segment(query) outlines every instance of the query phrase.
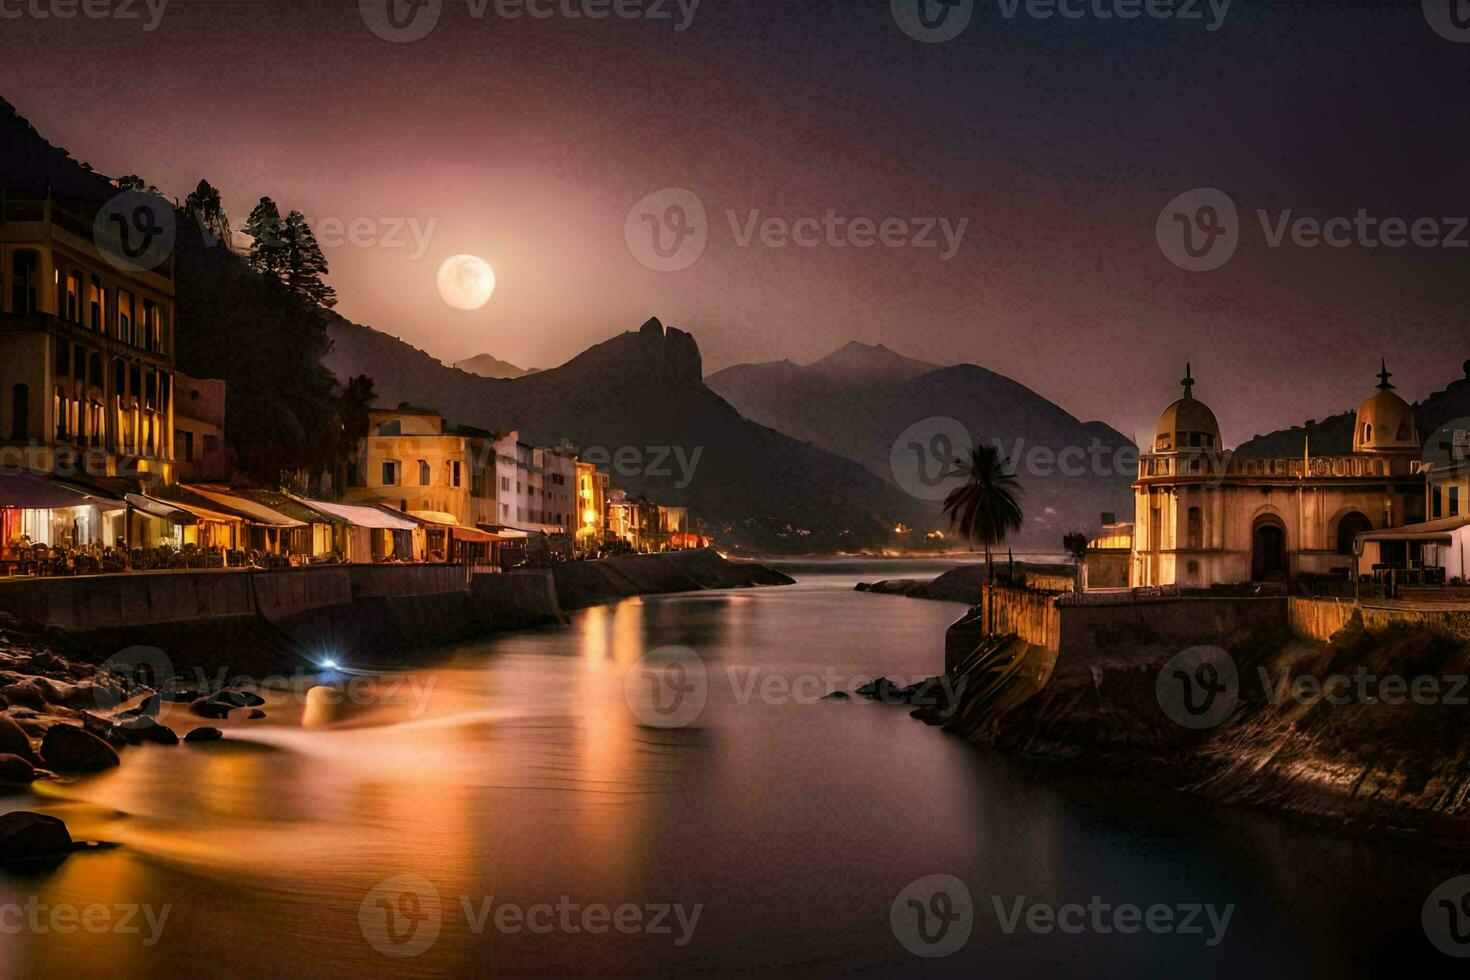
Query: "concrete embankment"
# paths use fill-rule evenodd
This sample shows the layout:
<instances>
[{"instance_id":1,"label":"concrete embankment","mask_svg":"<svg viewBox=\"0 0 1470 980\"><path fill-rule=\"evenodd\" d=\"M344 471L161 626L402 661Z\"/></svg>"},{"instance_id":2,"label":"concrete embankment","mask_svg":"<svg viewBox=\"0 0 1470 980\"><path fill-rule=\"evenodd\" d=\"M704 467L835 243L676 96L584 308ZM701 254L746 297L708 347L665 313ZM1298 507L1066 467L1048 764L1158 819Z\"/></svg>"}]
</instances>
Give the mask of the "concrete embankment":
<instances>
[{"instance_id":1,"label":"concrete embankment","mask_svg":"<svg viewBox=\"0 0 1470 980\"><path fill-rule=\"evenodd\" d=\"M1231 600L1202 598L1048 611L1011 604L997 611L1006 633L987 636L979 609L960 619L948 634L947 660L959 698L944 720L946 731L1029 758L1080 769L1149 774L1165 783L1225 801L1270 807L1332 825L1387 829L1462 845L1470 839L1470 731L1462 722L1470 696L1470 645L1452 618L1427 624L1397 610L1367 609L1366 616L1316 600ZM1179 658L1194 644L1212 645L1208 668Z\"/></svg>"},{"instance_id":2,"label":"concrete embankment","mask_svg":"<svg viewBox=\"0 0 1470 980\"><path fill-rule=\"evenodd\" d=\"M569 563L555 567L556 592L564 609L578 609L636 595L661 594L689 591L792 584L794 580L782 573L755 562L726 559L711 548L658 554L618 556L597 561Z\"/></svg>"},{"instance_id":3,"label":"concrete embankment","mask_svg":"<svg viewBox=\"0 0 1470 980\"><path fill-rule=\"evenodd\" d=\"M181 570L113 575L0 581L0 613L50 631L68 649L102 658L134 644L160 648L176 666L254 674L288 672L329 659L388 666L401 661L406 651L498 630L565 623L564 611L641 594L789 583L787 576L751 562L728 562L711 549L655 555L636 555L536 569L469 575L464 567L424 565L340 565L278 570Z\"/></svg>"}]
</instances>

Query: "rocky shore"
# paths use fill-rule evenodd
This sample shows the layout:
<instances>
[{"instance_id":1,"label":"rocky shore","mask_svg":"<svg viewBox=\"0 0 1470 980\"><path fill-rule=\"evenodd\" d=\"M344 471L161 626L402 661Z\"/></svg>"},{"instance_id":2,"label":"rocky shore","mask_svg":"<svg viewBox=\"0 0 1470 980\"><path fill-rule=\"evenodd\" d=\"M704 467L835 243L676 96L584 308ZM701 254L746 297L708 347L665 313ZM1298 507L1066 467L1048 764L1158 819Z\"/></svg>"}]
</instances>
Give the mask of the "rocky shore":
<instances>
[{"instance_id":1,"label":"rocky shore","mask_svg":"<svg viewBox=\"0 0 1470 980\"><path fill-rule=\"evenodd\" d=\"M1470 846L1470 728L1463 723L1470 706L1470 643L1426 627L1400 626L1369 632L1356 620L1325 644L1301 639L1284 630L1257 631L1231 639L1228 660L1209 667L1181 662L1178 648L1131 648L1071 661L1012 637L985 637L958 665L949 681L956 694L954 705L914 712L946 731L1020 756L1077 770L1149 774L1163 783L1228 803L1265 807L1339 827L1425 837L1450 846ZM1203 692L1175 687L1186 676L1215 685L1221 701L1208 712L1193 716L1181 700Z\"/></svg>"},{"instance_id":2,"label":"rocky shore","mask_svg":"<svg viewBox=\"0 0 1470 980\"><path fill-rule=\"evenodd\" d=\"M726 558L712 548L654 554L618 556L594 561L565 563L554 568L556 592L562 608L572 610L635 596L705 590L787 585L795 582L790 576L754 561Z\"/></svg>"},{"instance_id":3,"label":"rocky shore","mask_svg":"<svg viewBox=\"0 0 1470 980\"><path fill-rule=\"evenodd\" d=\"M947 571L932 580L900 578L860 583L855 587L857 591L935 600L961 602L972 605L980 602L986 578L986 565L981 563L961 565ZM1015 562L1014 569L1015 576L1048 582L1071 583L1072 569L1066 565L1025 562ZM1006 569L997 561L997 577L1000 578Z\"/></svg>"}]
</instances>

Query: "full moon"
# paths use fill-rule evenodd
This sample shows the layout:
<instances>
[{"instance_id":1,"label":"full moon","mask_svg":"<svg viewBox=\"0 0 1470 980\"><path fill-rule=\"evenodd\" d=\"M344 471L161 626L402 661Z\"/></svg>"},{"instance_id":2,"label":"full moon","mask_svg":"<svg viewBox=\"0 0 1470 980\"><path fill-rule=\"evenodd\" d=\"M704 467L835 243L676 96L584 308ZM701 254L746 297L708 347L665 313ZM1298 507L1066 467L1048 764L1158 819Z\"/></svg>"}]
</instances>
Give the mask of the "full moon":
<instances>
[{"instance_id":1,"label":"full moon","mask_svg":"<svg viewBox=\"0 0 1470 980\"><path fill-rule=\"evenodd\" d=\"M440 267L437 274L437 285L442 298L449 305L457 309L472 310L482 307L489 299L495 287L495 276L489 264L479 257L466 254L458 254L450 257Z\"/></svg>"}]
</instances>

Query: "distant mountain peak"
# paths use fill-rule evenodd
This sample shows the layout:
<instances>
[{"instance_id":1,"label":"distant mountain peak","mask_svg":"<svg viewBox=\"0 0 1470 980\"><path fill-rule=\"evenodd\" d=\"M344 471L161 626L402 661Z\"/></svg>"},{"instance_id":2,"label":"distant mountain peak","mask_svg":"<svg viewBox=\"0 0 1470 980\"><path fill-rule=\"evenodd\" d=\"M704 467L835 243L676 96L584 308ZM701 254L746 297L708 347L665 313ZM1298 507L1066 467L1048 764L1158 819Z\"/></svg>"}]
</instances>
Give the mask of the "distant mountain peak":
<instances>
[{"instance_id":1,"label":"distant mountain peak","mask_svg":"<svg viewBox=\"0 0 1470 980\"><path fill-rule=\"evenodd\" d=\"M523 369L509 362L501 360L488 353L484 353L453 363L453 367L464 372L494 379L514 379L536 372L535 368Z\"/></svg>"},{"instance_id":2,"label":"distant mountain peak","mask_svg":"<svg viewBox=\"0 0 1470 980\"><path fill-rule=\"evenodd\" d=\"M832 353L804 367L808 371L845 380L868 381L883 379L901 381L938 369L938 365L906 357L895 352L881 344L866 344L856 341L851 341Z\"/></svg>"}]
</instances>

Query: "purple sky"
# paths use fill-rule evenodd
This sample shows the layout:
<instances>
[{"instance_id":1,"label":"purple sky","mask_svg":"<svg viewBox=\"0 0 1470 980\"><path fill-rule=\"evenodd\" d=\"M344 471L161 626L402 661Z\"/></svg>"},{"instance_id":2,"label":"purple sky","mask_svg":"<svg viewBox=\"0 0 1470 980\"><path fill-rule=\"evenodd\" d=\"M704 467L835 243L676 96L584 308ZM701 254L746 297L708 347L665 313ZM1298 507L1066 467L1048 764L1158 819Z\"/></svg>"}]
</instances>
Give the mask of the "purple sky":
<instances>
[{"instance_id":1,"label":"purple sky","mask_svg":"<svg viewBox=\"0 0 1470 980\"><path fill-rule=\"evenodd\" d=\"M939 362L972 361L1019 379L1083 418L1103 418L1133 436L1176 396L1186 357L1230 441L1353 406L1371 391L1381 354L1410 398L1457 377L1467 356L1468 248L1269 245L1255 211L1301 216L1453 219L1470 213L1464 104L1470 49L1434 32L1418 4L1235 3L1218 31L1180 20L1006 17L1000 0L979 3L968 29L947 43L923 44L901 32L885 1L701 0L686 31L671 0L671 20L471 17L464 1L447 0L435 29L416 43L390 44L369 31L356 2L170 1L152 32L139 21L21 17L0 22L0 92L46 136L109 175L135 171L180 198L203 176L221 188L236 228L260 194L306 212L318 229L358 221L360 241L328 248L340 311L452 361L483 351L522 365L550 366L652 314L695 333L710 371L745 360L814 359L853 338ZM940 248L741 245L730 220L822 218L829 209L846 218L968 222L953 257ZM1154 226L1166 202L1197 186L1224 189L1242 215L1239 250L1215 272L1185 272L1161 252ZM707 210L707 248L689 268L663 273L643 266L625 242L624 221L641 197L668 186L694 191ZM478 312L454 311L437 297L434 274L445 257L462 251L485 257L499 279L495 296Z\"/></svg>"}]
</instances>

